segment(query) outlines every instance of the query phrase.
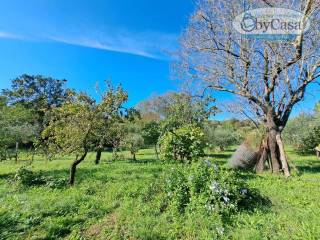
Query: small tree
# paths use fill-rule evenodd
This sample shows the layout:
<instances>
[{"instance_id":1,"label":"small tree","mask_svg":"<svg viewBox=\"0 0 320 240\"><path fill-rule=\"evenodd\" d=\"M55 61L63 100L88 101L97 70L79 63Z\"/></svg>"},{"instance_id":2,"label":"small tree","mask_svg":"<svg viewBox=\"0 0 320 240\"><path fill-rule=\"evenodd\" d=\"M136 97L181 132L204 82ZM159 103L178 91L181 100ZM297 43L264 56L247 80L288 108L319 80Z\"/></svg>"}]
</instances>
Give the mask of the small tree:
<instances>
[{"instance_id":1,"label":"small tree","mask_svg":"<svg viewBox=\"0 0 320 240\"><path fill-rule=\"evenodd\" d=\"M157 145L161 132L160 123L156 121L152 121L145 124L142 130L142 136L146 145L154 146L155 151L157 158L159 158L158 153Z\"/></svg>"},{"instance_id":2,"label":"small tree","mask_svg":"<svg viewBox=\"0 0 320 240\"><path fill-rule=\"evenodd\" d=\"M132 160L135 161L136 161L136 155L140 149L144 146L144 140L141 134L141 128L136 121L128 121L125 126L126 132L126 134L122 142L122 146L128 150L129 150L132 156Z\"/></svg>"},{"instance_id":3,"label":"small tree","mask_svg":"<svg viewBox=\"0 0 320 240\"><path fill-rule=\"evenodd\" d=\"M126 148L127 149L129 150L132 156L132 160L134 161L138 160L136 159L136 155L140 149L144 146L144 141L141 135L137 133L128 133L125 138L123 143Z\"/></svg>"},{"instance_id":4,"label":"small tree","mask_svg":"<svg viewBox=\"0 0 320 240\"><path fill-rule=\"evenodd\" d=\"M186 125L182 127L175 130L166 132L159 140L160 151L160 155L162 160L179 160L182 162L186 160L190 162L190 161L198 159L200 157L204 156L204 149L206 145L203 131L199 127L192 125Z\"/></svg>"},{"instance_id":5,"label":"small tree","mask_svg":"<svg viewBox=\"0 0 320 240\"><path fill-rule=\"evenodd\" d=\"M219 147L220 151L224 151L225 148L234 144L238 143L239 136L237 135L236 131L230 128L228 128L224 126L220 126L212 127L212 126L206 128L206 135L208 143L213 147Z\"/></svg>"},{"instance_id":6,"label":"small tree","mask_svg":"<svg viewBox=\"0 0 320 240\"><path fill-rule=\"evenodd\" d=\"M117 120L120 113L119 111L123 104L127 99L127 93L123 91L122 87L120 85L118 88L114 89L110 83L107 83L108 90L102 95L102 100L99 104L94 100L85 94L76 94L71 98L72 99L60 107L54 109L51 115L49 123L45 130L43 131L42 136L49 151L52 155L61 154L76 154L76 158L70 168L70 185L74 185L77 166L86 158L87 154L90 150L95 150L102 143L96 140L101 139L104 141L107 128L109 121Z\"/></svg>"}]
</instances>

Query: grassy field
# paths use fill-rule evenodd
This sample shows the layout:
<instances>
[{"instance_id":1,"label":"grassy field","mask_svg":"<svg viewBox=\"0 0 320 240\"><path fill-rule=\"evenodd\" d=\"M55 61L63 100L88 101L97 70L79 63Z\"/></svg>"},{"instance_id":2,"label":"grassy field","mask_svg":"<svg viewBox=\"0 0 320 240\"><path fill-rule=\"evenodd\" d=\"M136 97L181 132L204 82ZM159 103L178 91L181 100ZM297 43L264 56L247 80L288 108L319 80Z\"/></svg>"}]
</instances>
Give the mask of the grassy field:
<instances>
[{"instance_id":1,"label":"grassy field","mask_svg":"<svg viewBox=\"0 0 320 240\"><path fill-rule=\"evenodd\" d=\"M15 164L8 161L0 163L0 239L153 239L158 240L171 238L171 233L175 231L181 231L181 239L202 239L197 236L190 229L186 230L183 223L179 224L172 224L169 217L156 210L155 202L141 201L141 197L160 176L165 169L173 167L173 164L163 164L156 160L152 150L142 150L138 156L138 163L127 160L112 162L110 154L104 153L102 162L98 167L93 164L94 154L90 154L87 160L80 165L77 174L77 182L75 187L51 188L47 186L24 188L17 186L12 180L17 169L22 166L28 164L28 160ZM250 186L259 189L262 194L271 200L272 206L268 209L257 209L253 212L242 212L235 215L225 226L221 239L320 239L320 161L313 156L299 156L288 150L291 162L295 167L292 178L286 179L280 176L272 176L266 173L258 176L247 172L244 177ZM32 165L34 171L43 170L45 175L59 179L68 178L68 168L73 158L65 158L47 163L38 157ZM210 155L211 160L221 165L225 164L232 151L227 151L223 153ZM203 219L199 215L190 220L202 231L210 231L210 229L201 228ZM125 153L124 159L129 155Z\"/></svg>"}]
</instances>

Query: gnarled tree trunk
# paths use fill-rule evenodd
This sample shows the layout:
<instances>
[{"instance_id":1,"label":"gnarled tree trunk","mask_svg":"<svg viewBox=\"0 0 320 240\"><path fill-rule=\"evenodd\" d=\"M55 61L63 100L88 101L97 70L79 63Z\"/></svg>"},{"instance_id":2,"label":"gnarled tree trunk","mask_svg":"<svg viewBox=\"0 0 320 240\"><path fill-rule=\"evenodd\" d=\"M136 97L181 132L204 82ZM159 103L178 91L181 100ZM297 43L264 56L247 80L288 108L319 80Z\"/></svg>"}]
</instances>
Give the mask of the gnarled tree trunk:
<instances>
[{"instance_id":1,"label":"gnarled tree trunk","mask_svg":"<svg viewBox=\"0 0 320 240\"><path fill-rule=\"evenodd\" d=\"M77 166L86 158L88 151L86 150L84 154L78 159L78 156L76 159L72 164L70 168L70 176L69 183L72 187L73 186L75 182L75 178L76 170Z\"/></svg>"},{"instance_id":2,"label":"gnarled tree trunk","mask_svg":"<svg viewBox=\"0 0 320 240\"><path fill-rule=\"evenodd\" d=\"M284 146L281 136L281 131L282 133L283 126L275 121L275 116L274 111L270 108L267 114L266 124L267 132L267 145L264 144L262 153L261 157L256 166L256 171L259 172L263 171L263 168L265 161L270 160L270 169L272 173L280 173L282 170L286 177L290 177L290 171L288 161L285 153Z\"/></svg>"},{"instance_id":3,"label":"gnarled tree trunk","mask_svg":"<svg viewBox=\"0 0 320 240\"><path fill-rule=\"evenodd\" d=\"M260 157L257 162L255 168L255 169L257 173L261 173L263 172L265 168L265 164L268 160L269 156L268 143L267 139L264 139L260 147Z\"/></svg>"}]
</instances>

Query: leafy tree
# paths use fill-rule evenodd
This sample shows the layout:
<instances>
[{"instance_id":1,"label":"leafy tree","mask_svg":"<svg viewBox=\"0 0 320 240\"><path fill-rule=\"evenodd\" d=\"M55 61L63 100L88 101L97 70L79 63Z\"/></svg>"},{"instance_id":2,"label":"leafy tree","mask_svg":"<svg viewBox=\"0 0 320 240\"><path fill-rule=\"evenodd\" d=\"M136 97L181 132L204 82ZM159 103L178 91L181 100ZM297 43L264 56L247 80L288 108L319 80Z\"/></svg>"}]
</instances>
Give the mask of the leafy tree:
<instances>
[{"instance_id":1,"label":"leafy tree","mask_svg":"<svg viewBox=\"0 0 320 240\"><path fill-rule=\"evenodd\" d=\"M309 153L313 152L315 148L320 142L320 122L317 118L317 112L314 114L301 114L288 122L288 125L284 132L284 137L287 142L292 145L297 152L302 153Z\"/></svg>"},{"instance_id":2,"label":"leafy tree","mask_svg":"<svg viewBox=\"0 0 320 240\"><path fill-rule=\"evenodd\" d=\"M28 142L33 142L38 141L42 138L38 138L46 125L46 120L45 115L54 108L59 107L63 104L72 93L73 91L65 88L66 80L60 80L49 77L45 77L40 75L29 75L25 74L18 77L12 81L11 88L2 90L2 94L7 100L8 105L13 106L18 105L22 108L23 107L26 109L32 110L34 116L32 119L37 121L33 121L33 126L29 125L29 129L37 130L35 134L37 138L30 138Z\"/></svg>"},{"instance_id":3,"label":"leafy tree","mask_svg":"<svg viewBox=\"0 0 320 240\"><path fill-rule=\"evenodd\" d=\"M155 152L158 159L158 153L157 144L159 139L161 135L161 127L159 122L155 121L150 121L152 122L147 122L142 129L142 136L144 140L145 144L149 145L150 146L154 146Z\"/></svg>"},{"instance_id":4,"label":"leafy tree","mask_svg":"<svg viewBox=\"0 0 320 240\"><path fill-rule=\"evenodd\" d=\"M136 155L140 149L144 146L144 141L141 135L137 133L129 132L125 137L123 141L123 146L125 146L130 152L132 156L132 160L134 161L138 160L136 158Z\"/></svg>"},{"instance_id":5,"label":"leafy tree","mask_svg":"<svg viewBox=\"0 0 320 240\"><path fill-rule=\"evenodd\" d=\"M194 125L186 125L172 131L169 131L162 135L159 141L160 151L160 155L162 160L179 160L182 162L186 160L190 162L190 161L198 159L200 157L204 156L204 149L206 145L205 142L205 137L203 132L201 128Z\"/></svg>"},{"instance_id":6,"label":"leafy tree","mask_svg":"<svg viewBox=\"0 0 320 240\"><path fill-rule=\"evenodd\" d=\"M36 123L36 119L34 111L26 108L23 105L19 104L9 106L3 97L0 106L0 147L2 150L5 159L6 157L6 151L8 147L13 147L15 144L15 155L16 163L18 160L18 152L20 143L27 143L32 142L37 137L38 127Z\"/></svg>"},{"instance_id":7,"label":"leafy tree","mask_svg":"<svg viewBox=\"0 0 320 240\"><path fill-rule=\"evenodd\" d=\"M176 127L185 124L199 124L206 120L215 113L216 109L213 105L214 99L209 95L197 96L193 96L189 94L185 93L170 92L160 96L155 96L145 101L138 104L137 108L142 114L142 116L149 114L149 115L153 114L166 122L168 128Z\"/></svg>"},{"instance_id":8,"label":"leafy tree","mask_svg":"<svg viewBox=\"0 0 320 240\"><path fill-rule=\"evenodd\" d=\"M20 76L12 81L11 89L3 89L3 95L7 97L10 104L15 104L19 103L26 107L26 108L33 109L40 112L43 115L45 111L54 107L60 107L65 101L68 96L68 92L71 90L67 90L63 87L65 87L66 80L60 80L54 79L50 77L46 77L39 75L29 75L25 74Z\"/></svg>"},{"instance_id":9,"label":"leafy tree","mask_svg":"<svg viewBox=\"0 0 320 240\"><path fill-rule=\"evenodd\" d=\"M255 117L262 122L267 130L268 145L263 148L268 152L263 160L271 159L272 172L277 173L283 171L286 177L290 176L289 166L284 149L281 134L286 126L294 106L303 100L310 85L319 82L320 59L319 24L319 4L318 0L278 1L257 0L249 1L225 0L201 0L197 3L195 12L190 18L189 24L182 37L180 57L176 65L178 74L189 82L193 80L210 89L231 94L239 97L246 102L246 106L250 105L254 111ZM308 18L312 23L308 32L302 31L291 40L268 41L264 39L239 37L232 24L233 20L246 9L254 9L274 6L284 8L297 9L303 13L301 20L302 26L306 27Z\"/></svg>"},{"instance_id":10,"label":"leafy tree","mask_svg":"<svg viewBox=\"0 0 320 240\"><path fill-rule=\"evenodd\" d=\"M132 160L136 162L136 155L140 149L144 146L144 140L141 134L141 127L137 119L133 120L132 118L131 120L127 121L124 127L125 127L125 135L122 141L122 145L125 149L129 150L132 156Z\"/></svg>"},{"instance_id":11,"label":"leafy tree","mask_svg":"<svg viewBox=\"0 0 320 240\"><path fill-rule=\"evenodd\" d=\"M239 141L239 136L236 131L232 128L225 126L220 125L215 127L213 126L207 126L205 129L207 141L211 146L212 147L219 147L220 151L224 151L225 148L234 144L237 144Z\"/></svg>"},{"instance_id":12,"label":"leafy tree","mask_svg":"<svg viewBox=\"0 0 320 240\"><path fill-rule=\"evenodd\" d=\"M111 124L119 118L121 106L127 101L128 96L121 86L114 88L109 82L107 85L108 88L102 96L102 101L98 103L86 94L76 94L67 102L60 107L53 109L48 126L46 128L42 134L43 139L45 139L45 145L51 155L64 154L76 154L77 157L70 167L70 184L73 185L75 181L75 175L77 166L86 158L87 154L90 150L95 150L104 145L107 140L106 134Z\"/></svg>"}]
</instances>

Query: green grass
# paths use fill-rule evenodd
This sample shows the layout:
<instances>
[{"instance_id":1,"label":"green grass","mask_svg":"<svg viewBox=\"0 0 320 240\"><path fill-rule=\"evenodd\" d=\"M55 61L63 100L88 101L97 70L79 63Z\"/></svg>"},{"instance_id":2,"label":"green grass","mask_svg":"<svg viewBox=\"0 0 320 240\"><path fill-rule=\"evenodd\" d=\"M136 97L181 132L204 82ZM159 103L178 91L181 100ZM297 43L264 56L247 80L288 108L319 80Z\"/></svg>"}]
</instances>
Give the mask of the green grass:
<instances>
[{"instance_id":1,"label":"green grass","mask_svg":"<svg viewBox=\"0 0 320 240\"><path fill-rule=\"evenodd\" d=\"M17 164L7 161L0 163L0 239L153 239L158 240L170 238L172 232L181 231L180 239L200 239L182 224L173 224L169 216L156 211L159 207L159 201L141 201L143 194L161 175L166 168L172 168L173 164L165 165L156 160L152 150L142 150L138 156L138 163L127 160L112 162L110 154L104 152L100 166L93 165L94 154L90 154L88 158L78 167L76 187L53 189L45 186L28 188L22 188L15 185L12 181L14 174L19 167L29 164L29 161L21 161ZM250 213L246 212L238 213L226 224L224 231L224 239L320 239L320 161L313 156L297 156L292 150L288 149L290 160L295 167L292 178L286 179L280 176L272 176L267 173L259 176L249 173L243 174L249 185L256 188L271 200L273 206L268 210L257 210ZM51 162L46 162L38 156L32 166L33 171L43 170L45 175L52 176L56 178L68 178L68 170L72 157L57 159ZM219 164L224 164L233 151L227 151L220 154L213 154L209 157ZM202 223L207 220L195 215L193 219L185 220L193 222L201 229ZM128 153L124 153L124 159L128 158ZM203 228L204 233L211 230Z\"/></svg>"}]
</instances>

